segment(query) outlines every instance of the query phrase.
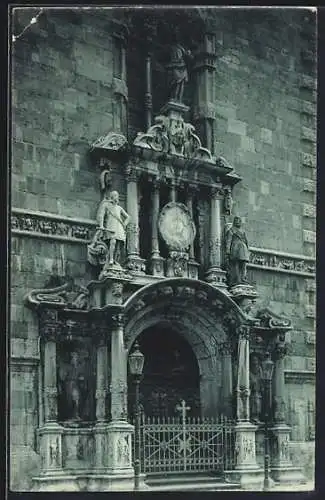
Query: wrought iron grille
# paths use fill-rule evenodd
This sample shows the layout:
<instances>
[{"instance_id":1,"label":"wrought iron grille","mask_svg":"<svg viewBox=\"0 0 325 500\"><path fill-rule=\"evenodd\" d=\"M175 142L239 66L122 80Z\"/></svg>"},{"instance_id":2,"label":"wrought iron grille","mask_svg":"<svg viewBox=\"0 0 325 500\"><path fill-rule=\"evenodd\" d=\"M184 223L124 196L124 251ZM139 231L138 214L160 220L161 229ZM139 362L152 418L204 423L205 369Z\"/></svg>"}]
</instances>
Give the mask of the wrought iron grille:
<instances>
[{"instance_id":1,"label":"wrought iron grille","mask_svg":"<svg viewBox=\"0 0 325 500\"><path fill-rule=\"evenodd\" d=\"M234 466L234 421L223 416L216 418L187 417L183 414L179 417L141 417L137 442L138 441L141 472L148 474L155 473L211 472L222 475L225 470L232 470ZM132 445L135 446L136 439Z\"/></svg>"}]
</instances>

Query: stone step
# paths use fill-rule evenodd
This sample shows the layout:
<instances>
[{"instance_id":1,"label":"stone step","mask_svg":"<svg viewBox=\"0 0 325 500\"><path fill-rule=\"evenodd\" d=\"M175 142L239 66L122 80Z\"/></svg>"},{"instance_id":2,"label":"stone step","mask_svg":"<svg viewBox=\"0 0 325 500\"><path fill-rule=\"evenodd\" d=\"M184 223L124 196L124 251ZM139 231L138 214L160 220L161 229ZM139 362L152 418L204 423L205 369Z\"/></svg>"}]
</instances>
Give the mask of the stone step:
<instances>
[{"instance_id":1,"label":"stone step","mask_svg":"<svg viewBox=\"0 0 325 500\"><path fill-rule=\"evenodd\" d=\"M206 482L198 483L185 483L163 484L152 486L148 484L148 490L151 491L207 491L236 490L240 489L240 485L236 484L228 483L222 483L214 482L210 483Z\"/></svg>"},{"instance_id":2,"label":"stone step","mask_svg":"<svg viewBox=\"0 0 325 500\"><path fill-rule=\"evenodd\" d=\"M236 483L225 482L220 478L215 475L211 474L175 473L176 474L165 474L167 475L157 474L153 475L151 474L147 477L146 482L150 490L154 491L181 490L194 490L199 491L208 490L212 491L238 489L240 486Z\"/></svg>"}]
</instances>

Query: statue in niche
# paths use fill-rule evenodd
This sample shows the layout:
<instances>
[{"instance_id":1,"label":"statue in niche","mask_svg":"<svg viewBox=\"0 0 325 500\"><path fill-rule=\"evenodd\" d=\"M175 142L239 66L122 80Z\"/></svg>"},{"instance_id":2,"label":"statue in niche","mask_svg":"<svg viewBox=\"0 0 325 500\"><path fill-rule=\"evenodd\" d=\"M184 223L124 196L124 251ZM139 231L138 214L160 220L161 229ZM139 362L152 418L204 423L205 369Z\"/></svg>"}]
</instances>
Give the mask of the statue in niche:
<instances>
[{"instance_id":1,"label":"statue in niche","mask_svg":"<svg viewBox=\"0 0 325 500\"><path fill-rule=\"evenodd\" d=\"M186 62L187 58L191 57L191 51L187 50L179 43L175 43L171 48L170 60L166 67L167 69L167 82L169 94L169 99L182 103L183 98L185 84L188 82L188 74Z\"/></svg>"},{"instance_id":2,"label":"statue in niche","mask_svg":"<svg viewBox=\"0 0 325 500\"><path fill-rule=\"evenodd\" d=\"M91 262L96 261L95 257L104 250L100 247L103 243L108 246L104 264L106 268L115 264L119 265L121 264L122 254L126 239L126 227L130 219L127 213L119 204L119 194L116 190L110 192L106 191L98 209L97 216L97 220L98 226L92 242L88 247L88 254L92 257Z\"/></svg>"},{"instance_id":3,"label":"statue in niche","mask_svg":"<svg viewBox=\"0 0 325 500\"><path fill-rule=\"evenodd\" d=\"M246 271L247 273L247 263L249 260L249 253L248 244L245 232L241 229L242 225L242 220L240 216L235 216L231 227L227 230L225 238L225 246L226 262L229 273L229 285L232 286L243 284L247 284Z\"/></svg>"},{"instance_id":4,"label":"statue in niche","mask_svg":"<svg viewBox=\"0 0 325 500\"><path fill-rule=\"evenodd\" d=\"M82 420L86 416L87 410L86 404L89 392L88 384L86 379L85 366L86 358L82 359L82 357L77 351L72 351L70 354L68 363L62 363L58 371L59 387L59 391L64 408L65 420L77 422Z\"/></svg>"},{"instance_id":5,"label":"statue in niche","mask_svg":"<svg viewBox=\"0 0 325 500\"><path fill-rule=\"evenodd\" d=\"M263 386L262 369L260 365L259 359L257 355L253 354L250 361L250 414L251 420L255 421L256 423L260 422L261 415L262 409L262 396Z\"/></svg>"}]
</instances>

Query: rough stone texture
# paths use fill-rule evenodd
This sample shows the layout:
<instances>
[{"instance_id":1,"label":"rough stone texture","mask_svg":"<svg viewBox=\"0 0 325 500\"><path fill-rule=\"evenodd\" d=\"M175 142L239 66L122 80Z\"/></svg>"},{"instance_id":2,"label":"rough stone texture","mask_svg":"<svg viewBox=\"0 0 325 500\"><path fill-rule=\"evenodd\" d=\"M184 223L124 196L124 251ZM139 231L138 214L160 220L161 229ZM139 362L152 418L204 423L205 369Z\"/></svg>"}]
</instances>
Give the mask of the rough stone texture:
<instances>
[{"instance_id":1,"label":"rough stone texture","mask_svg":"<svg viewBox=\"0 0 325 500\"><path fill-rule=\"evenodd\" d=\"M210 14L217 37L218 56L216 78L216 153L225 157L244 180L234 188L234 211L246 218L246 230L250 245L299 254L314 255L315 230L313 217L315 204L316 178L315 120L316 108L315 64L313 55L314 15L304 10L256 10L248 12L223 9ZM12 109L12 171L11 186L12 206L75 217L94 218L100 197L98 171L90 162L87 153L90 145L101 135L124 126L119 115L113 84L114 70L114 45L109 25L110 10L90 10L77 12L54 10L44 16L17 41L13 49L12 82L13 86ZM71 273L83 283L94 277L87 263L86 245L61 243L48 240L13 236L11 246L11 352L14 357L38 358L38 325L34 314L23 306L24 296L31 288L43 288L55 265L63 275L65 263L69 263ZM37 472L38 460L35 432L38 424L37 405L37 366L30 366L22 372L16 363L12 368L11 421L11 473L13 489L29 489L31 476ZM305 306L312 305L314 294L305 290L305 278L252 269L248 278L256 284L260 297L258 306L272 308L276 314L284 314L293 320L291 365L307 371L305 357L314 357L314 345L305 342L306 334L314 329L314 319L306 314ZM144 126L142 83L139 70L141 62L132 46L128 53L128 65L132 86L129 90L129 133L131 137ZM298 383L287 384L287 395L294 394L299 404L313 399L314 385ZM23 9L15 22L15 32L21 32L37 9ZM121 191L121 205L125 204L125 189L122 172L114 171L113 185ZM302 451L303 460L310 466L311 451Z\"/></svg>"}]
</instances>

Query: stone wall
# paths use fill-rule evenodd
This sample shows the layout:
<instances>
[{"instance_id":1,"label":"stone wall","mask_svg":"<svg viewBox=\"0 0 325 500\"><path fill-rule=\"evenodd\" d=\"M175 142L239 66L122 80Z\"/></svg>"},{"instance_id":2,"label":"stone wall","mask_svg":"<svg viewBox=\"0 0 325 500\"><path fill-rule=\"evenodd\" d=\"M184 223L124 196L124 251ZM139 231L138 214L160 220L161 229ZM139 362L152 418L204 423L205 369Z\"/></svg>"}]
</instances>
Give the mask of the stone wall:
<instances>
[{"instance_id":1,"label":"stone wall","mask_svg":"<svg viewBox=\"0 0 325 500\"><path fill-rule=\"evenodd\" d=\"M218 46L216 81L217 153L224 156L244 179L234 188L235 210L245 217L249 243L253 246L307 255L314 255L315 223L315 72L312 42L314 16L304 11L292 11L266 18L263 11L236 13L224 10L216 12L214 23ZM11 203L13 207L77 218L94 219L100 198L98 172L88 159L89 146L97 139L111 130L124 130L114 86L115 66L118 62L110 11L56 9L46 13L17 40L12 51L12 156ZM11 249L11 349L14 360L11 372L11 406L12 488L27 489L31 477L38 468L36 430L39 420L38 405L38 328L35 316L23 304L24 295L32 288L43 288L54 268L61 274L65 274L65 263L69 262L69 270L82 284L92 278L92 272L87 263L85 244L13 235ZM305 278L253 269L249 274L259 290L260 306L269 306L277 313L284 313L294 321L292 357L314 357L314 344L306 342L314 328L314 293ZM20 33L39 9L18 9L14 23L15 32ZM125 202L123 179L121 171L114 176L113 185L122 192L121 203ZM142 127L143 121L136 115L129 117L132 134ZM312 398L313 384L308 384L308 395ZM291 381L288 385L289 392L295 387L297 383ZM138 67L135 63L130 69L137 71ZM309 370L301 367L290 370Z\"/></svg>"}]
</instances>

